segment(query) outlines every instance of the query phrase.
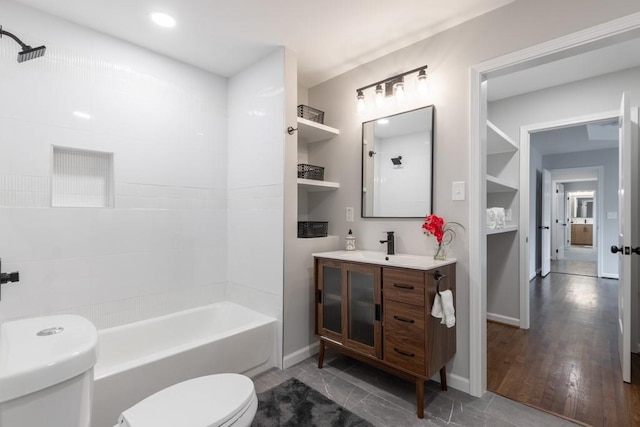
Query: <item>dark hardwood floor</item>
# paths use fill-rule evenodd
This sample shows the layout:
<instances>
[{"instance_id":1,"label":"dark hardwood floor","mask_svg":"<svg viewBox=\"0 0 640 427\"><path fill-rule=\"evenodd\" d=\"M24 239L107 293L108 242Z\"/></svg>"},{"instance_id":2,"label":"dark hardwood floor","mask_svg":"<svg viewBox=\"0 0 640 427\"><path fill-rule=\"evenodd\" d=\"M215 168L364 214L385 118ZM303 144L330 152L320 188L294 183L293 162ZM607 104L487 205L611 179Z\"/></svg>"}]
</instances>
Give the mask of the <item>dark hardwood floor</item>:
<instances>
[{"instance_id":1,"label":"dark hardwood floor","mask_svg":"<svg viewBox=\"0 0 640 427\"><path fill-rule=\"evenodd\" d=\"M617 347L617 281L577 275L551 273L545 278L535 278L530 285L531 327L528 331L488 321L487 332L487 386L490 391L522 403L593 426L640 426L640 361L637 355L632 358L633 384L623 384Z\"/></svg>"}]
</instances>

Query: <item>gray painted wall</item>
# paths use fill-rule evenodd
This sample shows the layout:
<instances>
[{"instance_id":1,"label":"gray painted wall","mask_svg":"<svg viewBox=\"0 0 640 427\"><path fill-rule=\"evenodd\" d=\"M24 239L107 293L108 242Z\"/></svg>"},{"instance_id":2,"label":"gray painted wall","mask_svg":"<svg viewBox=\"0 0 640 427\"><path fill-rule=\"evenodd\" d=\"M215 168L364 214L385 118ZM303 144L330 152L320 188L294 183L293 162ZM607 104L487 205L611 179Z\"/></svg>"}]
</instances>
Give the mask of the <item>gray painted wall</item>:
<instances>
[{"instance_id":1,"label":"gray painted wall","mask_svg":"<svg viewBox=\"0 0 640 427\"><path fill-rule=\"evenodd\" d=\"M435 167L434 200L435 212L449 221L457 221L468 226L468 201L451 201L451 185L453 181L468 181L469 147L469 67L480 62L571 33L640 10L638 1L619 0L605 3L597 0L539 1L523 0L515 2L456 27L349 71L309 90L309 104L326 112L326 123L340 129L340 136L331 141L315 144L308 149L312 163L326 166L326 179L340 182L341 188L334 193L310 195L310 216L329 220L329 233L343 236L350 227L358 237L358 245L360 249L383 250L378 242L386 229L397 232L397 252L402 253L432 254L434 239L423 235L420 228L423 219L360 219L360 184L361 122L377 117L431 104L435 105ZM369 111L363 115L356 114L355 89L362 86L425 64L429 65L430 92L427 99L389 108L385 111ZM468 234L462 231L453 245L453 252L457 260L457 354L448 371L465 380L469 375L469 279ZM345 223L345 209L348 205L356 207L355 223ZM309 345L307 341L292 344L292 348Z\"/></svg>"}]
</instances>

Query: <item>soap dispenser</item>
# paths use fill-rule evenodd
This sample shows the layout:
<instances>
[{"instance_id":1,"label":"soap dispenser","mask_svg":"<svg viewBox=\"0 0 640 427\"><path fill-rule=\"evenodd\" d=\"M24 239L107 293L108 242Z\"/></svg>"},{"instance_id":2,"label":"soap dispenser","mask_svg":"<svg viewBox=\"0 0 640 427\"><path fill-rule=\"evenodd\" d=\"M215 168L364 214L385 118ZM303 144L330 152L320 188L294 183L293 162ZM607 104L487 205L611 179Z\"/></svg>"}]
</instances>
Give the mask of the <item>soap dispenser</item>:
<instances>
[{"instance_id":1,"label":"soap dispenser","mask_svg":"<svg viewBox=\"0 0 640 427\"><path fill-rule=\"evenodd\" d=\"M348 234L345 239L345 249L348 251L354 251L356 248L356 238L353 234L351 229L349 229Z\"/></svg>"}]
</instances>

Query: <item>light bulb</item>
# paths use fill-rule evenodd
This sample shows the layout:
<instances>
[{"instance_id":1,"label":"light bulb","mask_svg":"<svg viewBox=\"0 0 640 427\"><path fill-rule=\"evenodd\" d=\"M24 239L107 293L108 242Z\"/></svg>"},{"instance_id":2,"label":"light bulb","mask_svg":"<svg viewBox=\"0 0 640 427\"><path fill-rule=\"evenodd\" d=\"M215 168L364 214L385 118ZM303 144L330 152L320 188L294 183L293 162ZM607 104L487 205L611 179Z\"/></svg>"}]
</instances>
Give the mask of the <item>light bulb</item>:
<instances>
[{"instance_id":1,"label":"light bulb","mask_svg":"<svg viewBox=\"0 0 640 427\"><path fill-rule=\"evenodd\" d=\"M364 95L362 91L363 90L358 90L357 93L357 108L359 112L361 112L365 110L365 104Z\"/></svg>"},{"instance_id":2,"label":"light bulb","mask_svg":"<svg viewBox=\"0 0 640 427\"><path fill-rule=\"evenodd\" d=\"M401 81L396 82L393 87L394 95L398 100L402 100L404 97L404 84L403 80L399 80Z\"/></svg>"},{"instance_id":3,"label":"light bulb","mask_svg":"<svg viewBox=\"0 0 640 427\"><path fill-rule=\"evenodd\" d=\"M423 95L427 93L427 77L425 69L421 69L418 74L417 78L418 82L418 89L419 93Z\"/></svg>"},{"instance_id":4,"label":"light bulb","mask_svg":"<svg viewBox=\"0 0 640 427\"><path fill-rule=\"evenodd\" d=\"M384 92L384 90L381 84L376 85L375 94L375 101L377 106L380 107L384 104L385 97Z\"/></svg>"}]
</instances>

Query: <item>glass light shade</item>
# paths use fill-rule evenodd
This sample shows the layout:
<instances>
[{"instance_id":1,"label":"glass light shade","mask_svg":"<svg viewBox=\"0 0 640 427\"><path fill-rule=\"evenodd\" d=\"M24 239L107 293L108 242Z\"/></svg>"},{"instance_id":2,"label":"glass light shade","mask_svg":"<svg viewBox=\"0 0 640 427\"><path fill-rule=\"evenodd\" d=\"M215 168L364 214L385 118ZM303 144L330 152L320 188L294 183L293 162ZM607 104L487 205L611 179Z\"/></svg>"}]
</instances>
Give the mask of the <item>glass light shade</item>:
<instances>
[{"instance_id":1,"label":"glass light shade","mask_svg":"<svg viewBox=\"0 0 640 427\"><path fill-rule=\"evenodd\" d=\"M403 99L404 97L404 83L403 81L399 81L394 84L393 88L394 96L399 100Z\"/></svg>"},{"instance_id":2,"label":"glass light shade","mask_svg":"<svg viewBox=\"0 0 640 427\"><path fill-rule=\"evenodd\" d=\"M380 107L384 104L385 97L384 92L384 90L381 84L376 85L375 94L375 99L376 105Z\"/></svg>"},{"instance_id":3,"label":"glass light shade","mask_svg":"<svg viewBox=\"0 0 640 427\"><path fill-rule=\"evenodd\" d=\"M365 104L364 95L362 91L360 89L357 93L357 108L359 112L361 112L365 110Z\"/></svg>"},{"instance_id":4,"label":"glass light shade","mask_svg":"<svg viewBox=\"0 0 640 427\"><path fill-rule=\"evenodd\" d=\"M427 77L426 73L424 69L421 69L417 77L418 85L418 90L420 94L426 94L427 90Z\"/></svg>"}]
</instances>

